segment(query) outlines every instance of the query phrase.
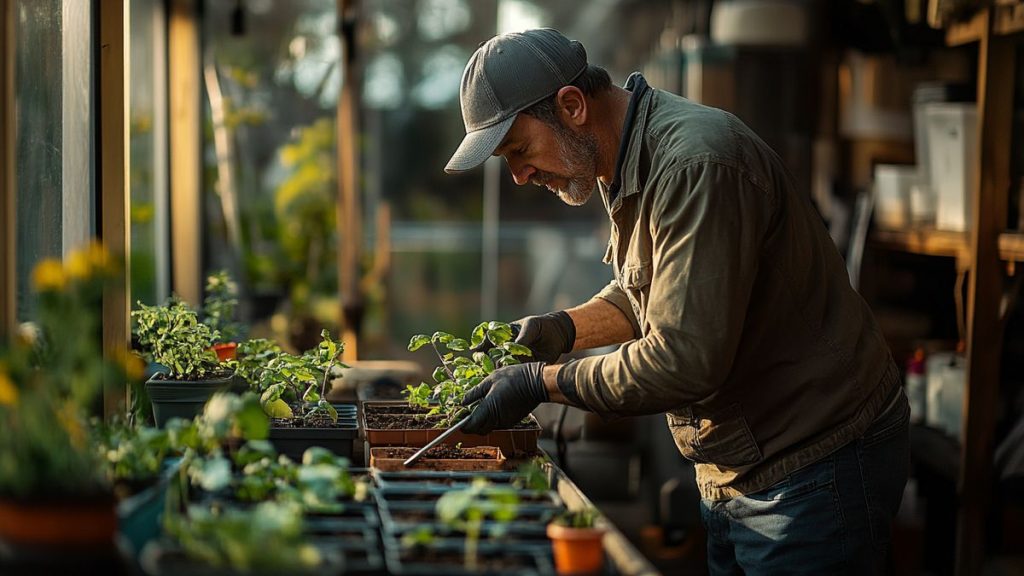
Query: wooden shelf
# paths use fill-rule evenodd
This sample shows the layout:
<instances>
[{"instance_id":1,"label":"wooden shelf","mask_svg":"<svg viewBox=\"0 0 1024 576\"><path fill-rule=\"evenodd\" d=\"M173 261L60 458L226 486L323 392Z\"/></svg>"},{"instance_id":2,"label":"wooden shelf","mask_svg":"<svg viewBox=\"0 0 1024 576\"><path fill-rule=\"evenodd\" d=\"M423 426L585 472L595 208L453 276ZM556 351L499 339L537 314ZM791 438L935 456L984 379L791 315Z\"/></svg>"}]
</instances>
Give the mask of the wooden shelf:
<instances>
[{"instance_id":1,"label":"wooden shelf","mask_svg":"<svg viewBox=\"0 0 1024 576\"><path fill-rule=\"evenodd\" d=\"M872 236L872 246L922 255L959 258L965 262L969 261L970 248L967 234L963 232L944 231L931 229L908 230L910 231L876 230ZM1024 262L1024 232L1005 232L999 235L999 256L1002 261Z\"/></svg>"},{"instance_id":2,"label":"wooden shelf","mask_svg":"<svg viewBox=\"0 0 1024 576\"><path fill-rule=\"evenodd\" d=\"M949 46L959 46L979 41L986 31L988 24L988 12L985 10L981 10L976 13L968 20L960 22L953 22L948 25L946 29L946 44Z\"/></svg>"},{"instance_id":3,"label":"wooden shelf","mask_svg":"<svg viewBox=\"0 0 1024 576\"><path fill-rule=\"evenodd\" d=\"M1000 259L1005 261L1024 262L1024 233L1020 232L1009 232L1000 234L999 241L999 249Z\"/></svg>"},{"instance_id":4,"label":"wooden shelf","mask_svg":"<svg viewBox=\"0 0 1024 576\"><path fill-rule=\"evenodd\" d=\"M917 254L935 256L961 258L968 258L969 248L966 234L962 232L943 231L931 229L919 229L906 231L884 230L875 230L872 239L872 244L884 248Z\"/></svg>"},{"instance_id":5,"label":"wooden shelf","mask_svg":"<svg viewBox=\"0 0 1024 576\"><path fill-rule=\"evenodd\" d=\"M1013 4L1005 4L997 5L992 8L993 12L993 32L997 35L1010 35L1024 31L1024 4L1018 3Z\"/></svg>"}]
</instances>

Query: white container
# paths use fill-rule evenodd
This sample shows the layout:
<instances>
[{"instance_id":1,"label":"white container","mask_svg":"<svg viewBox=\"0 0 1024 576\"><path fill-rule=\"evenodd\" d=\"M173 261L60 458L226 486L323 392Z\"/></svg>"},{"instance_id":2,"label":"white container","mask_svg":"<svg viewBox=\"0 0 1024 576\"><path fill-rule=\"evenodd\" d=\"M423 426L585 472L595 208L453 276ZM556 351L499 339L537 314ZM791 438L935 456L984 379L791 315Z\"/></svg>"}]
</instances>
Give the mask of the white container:
<instances>
[{"instance_id":1,"label":"white container","mask_svg":"<svg viewBox=\"0 0 1024 576\"><path fill-rule=\"evenodd\" d=\"M958 439L961 437L963 401L966 376L966 362L963 355L952 352L938 352L929 356L926 362L927 370L927 391L925 424L940 430Z\"/></svg>"},{"instance_id":2,"label":"white container","mask_svg":"<svg viewBox=\"0 0 1024 576\"><path fill-rule=\"evenodd\" d=\"M928 103L922 105L927 126L929 163L930 169L930 186L936 198L936 229L966 231L971 220L971 192L976 173L977 125L977 109L974 103Z\"/></svg>"},{"instance_id":3,"label":"white container","mask_svg":"<svg viewBox=\"0 0 1024 576\"><path fill-rule=\"evenodd\" d=\"M875 224L882 228L899 230L910 227L912 221L911 212L911 189L916 186L918 179L916 167L903 165L877 164L874 169L874 185L875 197L874 208Z\"/></svg>"}]
</instances>

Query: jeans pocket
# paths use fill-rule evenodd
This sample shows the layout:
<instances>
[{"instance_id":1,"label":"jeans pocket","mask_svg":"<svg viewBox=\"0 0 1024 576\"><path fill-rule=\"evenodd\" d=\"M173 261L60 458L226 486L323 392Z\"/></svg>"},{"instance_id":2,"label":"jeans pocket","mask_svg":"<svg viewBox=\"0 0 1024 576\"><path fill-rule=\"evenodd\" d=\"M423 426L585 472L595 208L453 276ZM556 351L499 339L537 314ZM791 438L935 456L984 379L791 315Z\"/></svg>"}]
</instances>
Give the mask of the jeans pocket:
<instances>
[{"instance_id":1,"label":"jeans pocket","mask_svg":"<svg viewBox=\"0 0 1024 576\"><path fill-rule=\"evenodd\" d=\"M902 390L896 390L900 397L896 400L896 404L890 407L873 422L865 432L861 441L862 446L869 446L885 441L898 434L907 435L910 412L909 403Z\"/></svg>"},{"instance_id":2,"label":"jeans pocket","mask_svg":"<svg viewBox=\"0 0 1024 576\"><path fill-rule=\"evenodd\" d=\"M751 499L763 501L794 501L812 496L822 491L832 491L835 481L835 466L833 457L828 457L802 469L792 473L779 482L761 491L748 495Z\"/></svg>"}]
</instances>

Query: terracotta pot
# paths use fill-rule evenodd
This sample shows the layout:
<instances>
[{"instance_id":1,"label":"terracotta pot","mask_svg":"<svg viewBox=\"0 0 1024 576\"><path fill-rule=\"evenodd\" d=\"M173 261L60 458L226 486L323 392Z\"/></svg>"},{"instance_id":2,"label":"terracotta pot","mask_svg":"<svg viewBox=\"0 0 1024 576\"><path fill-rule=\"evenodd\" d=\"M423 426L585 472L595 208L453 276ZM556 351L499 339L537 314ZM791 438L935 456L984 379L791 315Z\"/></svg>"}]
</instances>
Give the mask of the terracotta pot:
<instances>
[{"instance_id":1,"label":"terracotta pot","mask_svg":"<svg viewBox=\"0 0 1024 576\"><path fill-rule=\"evenodd\" d=\"M552 543L557 573L561 575L579 575L600 574L603 568L604 560L604 552L602 540L604 532L603 528L574 528L552 523L547 525L547 534Z\"/></svg>"},{"instance_id":2,"label":"terracotta pot","mask_svg":"<svg viewBox=\"0 0 1024 576\"><path fill-rule=\"evenodd\" d=\"M95 499L90 501L37 503L23 503L4 498L0 502L0 538L17 544L38 545L87 545L108 546L112 544L117 530L117 518L114 500Z\"/></svg>"},{"instance_id":3,"label":"terracotta pot","mask_svg":"<svg viewBox=\"0 0 1024 576\"><path fill-rule=\"evenodd\" d=\"M236 359L237 355L237 348L238 344L235 342L229 342L225 343L218 343L213 345L212 348L216 354L220 362L224 362Z\"/></svg>"}]
</instances>

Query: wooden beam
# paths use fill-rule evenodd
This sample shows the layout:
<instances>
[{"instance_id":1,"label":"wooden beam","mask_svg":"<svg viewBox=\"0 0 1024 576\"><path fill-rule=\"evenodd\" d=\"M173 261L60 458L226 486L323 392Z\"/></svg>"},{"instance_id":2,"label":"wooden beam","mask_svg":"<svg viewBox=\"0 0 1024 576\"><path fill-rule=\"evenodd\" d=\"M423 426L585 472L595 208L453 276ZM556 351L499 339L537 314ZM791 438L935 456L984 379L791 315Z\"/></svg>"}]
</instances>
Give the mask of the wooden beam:
<instances>
[{"instance_id":1,"label":"wooden beam","mask_svg":"<svg viewBox=\"0 0 1024 576\"><path fill-rule=\"evenodd\" d=\"M1002 267L999 260L999 237L1005 226L1008 206L1007 194L1010 184L1010 150L1013 106L1014 46L1005 38L992 36L986 26L979 41L978 66L978 146L975 160L979 166L973 188L970 246L974 264L969 283L967 325L967 374L963 415L962 465L960 470L956 573L961 576L981 574L984 561L986 541L985 522L993 482L992 463L995 423L1000 384L999 372L1003 333L999 307L1003 291Z\"/></svg>"},{"instance_id":2,"label":"wooden beam","mask_svg":"<svg viewBox=\"0 0 1024 576\"><path fill-rule=\"evenodd\" d=\"M345 343L344 362L353 362L358 359L359 333L365 305L361 288L359 269L362 239L361 220L361 207L359 199L359 121L358 114L361 79L356 52L357 0L338 0L337 4L340 40L343 47L341 67L343 80L337 111L338 196L336 210L336 218L339 242L338 257L339 290L341 301L341 311L342 339Z\"/></svg>"},{"instance_id":3,"label":"wooden beam","mask_svg":"<svg viewBox=\"0 0 1024 576\"><path fill-rule=\"evenodd\" d=\"M170 15L168 27L169 123L170 156L169 161L171 223L172 291L194 306L199 306L202 297L201 198L201 116L199 78L201 69L197 15L197 0L170 0Z\"/></svg>"},{"instance_id":4,"label":"wooden beam","mask_svg":"<svg viewBox=\"0 0 1024 576\"><path fill-rule=\"evenodd\" d=\"M12 335L16 325L16 308L15 304L16 278L15 266L16 258L15 230L16 212L16 194L14 152L16 147L14 98L14 0L0 0L0 341Z\"/></svg>"},{"instance_id":5,"label":"wooden beam","mask_svg":"<svg viewBox=\"0 0 1024 576\"><path fill-rule=\"evenodd\" d=\"M99 38L100 44L98 89L97 93L100 203L100 237L110 252L125 260L125 273L121 282L105 289L103 303L103 339L104 355L124 356L129 348L129 309L130 255L128 109L128 0L102 0L99 4ZM108 418L116 414L124 414L127 403L127 390L124 382L105 381L104 386L104 399L105 413Z\"/></svg>"}]
</instances>

